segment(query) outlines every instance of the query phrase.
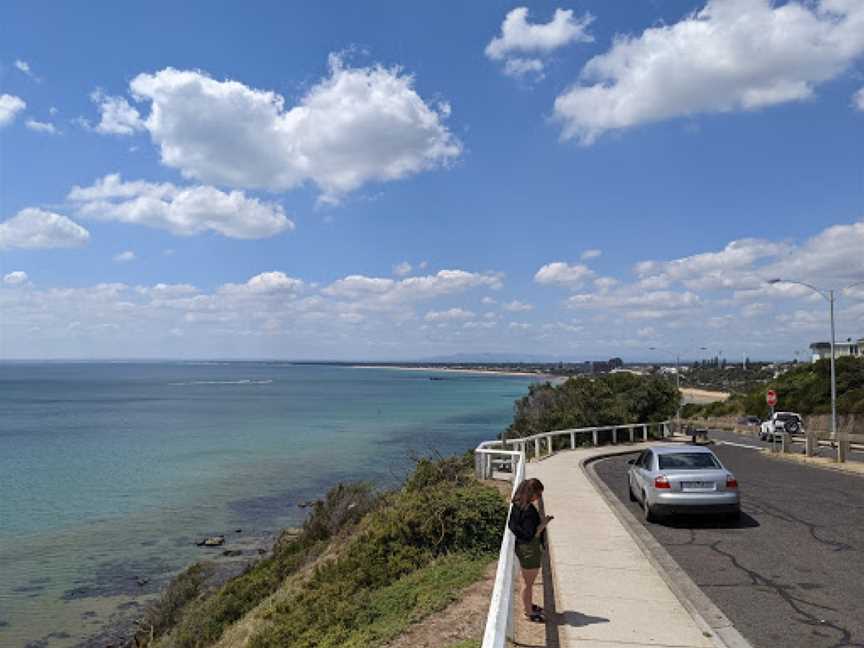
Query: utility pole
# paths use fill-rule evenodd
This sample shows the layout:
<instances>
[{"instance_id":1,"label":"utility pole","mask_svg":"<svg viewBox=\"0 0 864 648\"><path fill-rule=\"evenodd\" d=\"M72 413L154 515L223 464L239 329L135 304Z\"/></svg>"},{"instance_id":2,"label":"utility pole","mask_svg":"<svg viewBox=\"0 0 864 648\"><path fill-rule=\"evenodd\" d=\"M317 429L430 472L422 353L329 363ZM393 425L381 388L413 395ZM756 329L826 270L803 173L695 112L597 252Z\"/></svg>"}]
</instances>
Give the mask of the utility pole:
<instances>
[{"instance_id":1,"label":"utility pole","mask_svg":"<svg viewBox=\"0 0 864 648\"><path fill-rule=\"evenodd\" d=\"M655 347L649 347L649 350L654 351L658 351L666 353L675 358L676 366L676 389L678 394L679 400L676 412L676 428L679 433L681 429L681 422L680 418L681 408L680 373L681 372L680 357L680 352L675 352ZM707 347L703 346L698 348L698 350L707 350Z\"/></svg>"}]
</instances>

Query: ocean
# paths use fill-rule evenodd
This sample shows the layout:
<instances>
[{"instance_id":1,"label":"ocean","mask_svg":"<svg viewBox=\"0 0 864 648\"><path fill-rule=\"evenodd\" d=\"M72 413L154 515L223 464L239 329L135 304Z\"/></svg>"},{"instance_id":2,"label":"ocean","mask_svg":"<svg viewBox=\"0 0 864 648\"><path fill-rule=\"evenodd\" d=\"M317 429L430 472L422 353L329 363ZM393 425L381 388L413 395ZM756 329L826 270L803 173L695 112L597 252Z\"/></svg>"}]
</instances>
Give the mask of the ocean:
<instances>
[{"instance_id":1,"label":"ocean","mask_svg":"<svg viewBox=\"0 0 864 648\"><path fill-rule=\"evenodd\" d=\"M532 377L470 374L262 362L163 362L155 363L0 363L0 647L56 648L89 645L87 640L136 613L175 573L192 562L232 548L243 550L244 560L283 527L300 525L305 513L297 504L316 499L338 481L366 480L385 488L400 484L416 455L461 453L498 434L512 419L513 401L526 393ZM195 541L216 534L226 535L226 545L215 550L196 547Z\"/></svg>"}]
</instances>

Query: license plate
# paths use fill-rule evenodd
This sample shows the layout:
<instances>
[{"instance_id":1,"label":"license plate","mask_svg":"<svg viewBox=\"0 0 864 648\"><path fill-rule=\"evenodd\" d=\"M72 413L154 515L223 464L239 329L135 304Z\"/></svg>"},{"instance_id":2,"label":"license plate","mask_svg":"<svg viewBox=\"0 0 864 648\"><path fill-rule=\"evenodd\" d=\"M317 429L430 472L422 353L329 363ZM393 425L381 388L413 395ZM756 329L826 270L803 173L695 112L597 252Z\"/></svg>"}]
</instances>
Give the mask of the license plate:
<instances>
[{"instance_id":1,"label":"license plate","mask_svg":"<svg viewBox=\"0 0 864 648\"><path fill-rule=\"evenodd\" d=\"M682 490L715 490L715 482L691 481L682 482Z\"/></svg>"}]
</instances>

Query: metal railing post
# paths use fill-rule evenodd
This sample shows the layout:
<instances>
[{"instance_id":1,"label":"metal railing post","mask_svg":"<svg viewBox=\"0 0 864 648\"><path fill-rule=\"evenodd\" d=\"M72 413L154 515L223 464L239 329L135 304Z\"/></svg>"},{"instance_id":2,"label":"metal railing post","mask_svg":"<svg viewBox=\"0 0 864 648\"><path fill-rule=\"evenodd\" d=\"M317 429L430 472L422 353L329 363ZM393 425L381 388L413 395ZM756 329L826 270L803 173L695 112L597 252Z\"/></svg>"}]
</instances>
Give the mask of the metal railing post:
<instances>
[{"instance_id":1,"label":"metal railing post","mask_svg":"<svg viewBox=\"0 0 864 648\"><path fill-rule=\"evenodd\" d=\"M634 428L635 427L631 426L628 428L629 432L629 439L631 443L633 443L635 439L634 432Z\"/></svg>"},{"instance_id":2,"label":"metal railing post","mask_svg":"<svg viewBox=\"0 0 864 648\"><path fill-rule=\"evenodd\" d=\"M540 455L540 442L539 438L535 438L534 441L534 454L535 458L539 459Z\"/></svg>"},{"instance_id":3,"label":"metal railing post","mask_svg":"<svg viewBox=\"0 0 864 648\"><path fill-rule=\"evenodd\" d=\"M642 426L642 430L643 434L642 433L643 441L647 443L648 437L648 428L647 424L643 424Z\"/></svg>"},{"instance_id":4,"label":"metal railing post","mask_svg":"<svg viewBox=\"0 0 864 648\"><path fill-rule=\"evenodd\" d=\"M576 448L575 447L575 434L574 432L570 432L570 444L571 450Z\"/></svg>"},{"instance_id":5,"label":"metal railing post","mask_svg":"<svg viewBox=\"0 0 864 648\"><path fill-rule=\"evenodd\" d=\"M611 429L612 433L612 445L617 444L617 427L614 427Z\"/></svg>"},{"instance_id":6,"label":"metal railing post","mask_svg":"<svg viewBox=\"0 0 864 648\"><path fill-rule=\"evenodd\" d=\"M592 429L592 436L593 446L598 446L598 431L595 427L595 429Z\"/></svg>"}]
</instances>

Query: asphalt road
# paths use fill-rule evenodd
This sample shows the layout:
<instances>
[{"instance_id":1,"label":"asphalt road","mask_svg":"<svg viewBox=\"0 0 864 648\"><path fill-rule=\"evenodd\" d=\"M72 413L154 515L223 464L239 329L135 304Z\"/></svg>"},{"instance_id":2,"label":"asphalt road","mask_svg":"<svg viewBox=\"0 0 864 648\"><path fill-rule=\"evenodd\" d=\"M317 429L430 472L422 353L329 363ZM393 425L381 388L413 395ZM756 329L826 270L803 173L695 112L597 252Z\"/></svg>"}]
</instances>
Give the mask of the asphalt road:
<instances>
[{"instance_id":1,"label":"asphalt road","mask_svg":"<svg viewBox=\"0 0 864 648\"><path fill-rule=\"evenodd\" d=\"M771 448L771 443L758 440L758 436L741 435L730 431L714 430L710 430L709 436L712 440L734 443L757 446L761 448ZM826 446L820 446L816 455L827 458L832 458L836 457L836 450ZM864 461L864 452L851 450L848 456L848 460L855 461ZM793 451L802 454L805 452L805 444L802 442L792 444Z\"/></svg>"},{"instance_id":2,"label":"asphalt road","mask_svg":"<svg viewBox=\"0 0 864 648\"><path fill-rule=\"evenodd\" d=\"M737 476L742 494L742 519L738 522L688 516L646 526L679 564L756 648L819 648L864 647L864 478L766 458L756 450L716 444L713 448L725 466ZM638 505L629 502L626 489L626 461L635 455L625 455L597 462L597 473L643 525Z\"/></svg>"}]
</instances>

